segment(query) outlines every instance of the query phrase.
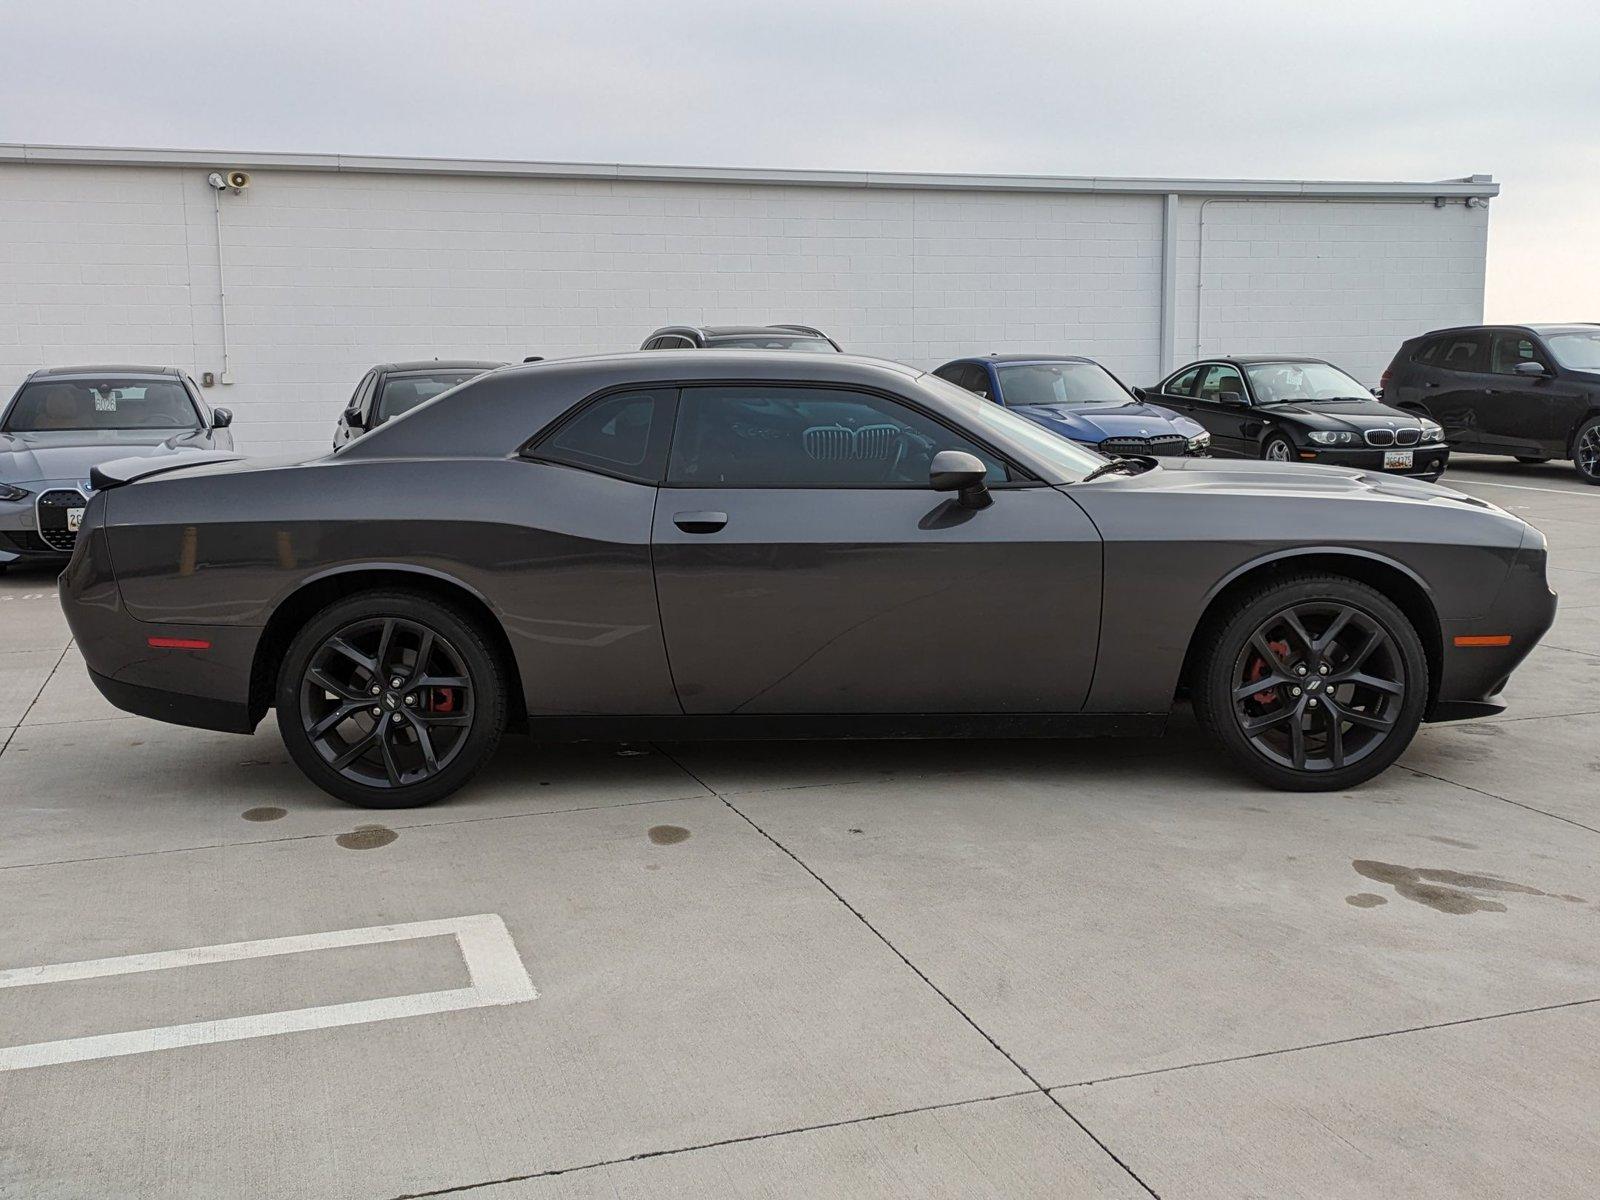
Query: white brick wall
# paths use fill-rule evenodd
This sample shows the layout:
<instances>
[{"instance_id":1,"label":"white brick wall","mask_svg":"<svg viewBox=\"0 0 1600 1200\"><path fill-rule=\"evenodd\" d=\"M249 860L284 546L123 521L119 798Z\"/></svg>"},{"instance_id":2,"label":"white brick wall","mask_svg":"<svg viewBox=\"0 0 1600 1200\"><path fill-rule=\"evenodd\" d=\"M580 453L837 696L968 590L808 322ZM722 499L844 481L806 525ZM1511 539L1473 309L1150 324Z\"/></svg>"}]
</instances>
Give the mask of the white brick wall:
<instances>
[{"instance_id":1,"label":"white brick wall","mask_svg":"<svg viewBox=\"0 0 1600 1200\"><path fill-rule=\"evenodd\" d=\"M1178 363L1211 354L1299 352L1333 360L1369 385L1376 383L1402 340L1430 329L1482 320L1488 211L1456 201L1438 209L1431 201L1274 201L1186 199L1180 207L1175 352Z\"/></svg>"},{"instance_id":2,"label":"white brick wall","mask_svg":"<svg viewBox=\"0 0 1600 1200\"><path fill-rule=\"evenodd\" d=\"M263 453L324 448L341 405L370 364L395 358L549 356L632 348L660 323L801 321L821 325L849 349L931 366L960 353L1033 349L1094 354L1136 384L1160 374L1161 196L1149 195L344 173L259 169L246 193L222 196L233 386L210 389L211 402L235 409L240 448ZM98 361L155 361L202 372L222 370L213 197L202 168L0 164L0 393L36 366ZM1425 203L1228 201L1206 205L1200 343L1206 351L1280 349L1324 353L1372 381L1402 338L1429 326L1477 319L1481 311L1486 213ZM1181 361L1195 352L1200 198L1185 197L1180 206L1175 351Z\"/></svg>"}]
</instances>

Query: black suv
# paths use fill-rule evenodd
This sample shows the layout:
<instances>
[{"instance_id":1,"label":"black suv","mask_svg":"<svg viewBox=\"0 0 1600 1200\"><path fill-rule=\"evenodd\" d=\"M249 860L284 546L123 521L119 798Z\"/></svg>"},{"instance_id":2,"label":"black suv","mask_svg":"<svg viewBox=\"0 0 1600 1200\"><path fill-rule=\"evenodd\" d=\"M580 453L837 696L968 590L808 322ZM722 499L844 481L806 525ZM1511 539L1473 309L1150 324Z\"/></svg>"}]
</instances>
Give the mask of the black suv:
<instances>
[{"instance_id":1,"label":"black suv","mask_svg":"<svg viewBox=\"0 0 1600 1200\"><path fill-rule=\"evenodd\" d=\"M421 360L383 364L373 367L361 380L341 416L335 430L333 445L336 449L371 429L480 374L507 365L502 362L482 360Z\"/></svg>"},{"instance_id":2,"label":"black suv","mask_svg":"<svg viewBox=\"0 0 1600 1200\"><path fill-rule=\"evenodd\" d=\"M820 353L840 353L841 347L817 328L795 324L779 324L764 326L671 326L658 329L649 336L640 348L644 350L671 349L748 349L781 350Z\"/></svg>"},{"instance_id":3,"label":"black suv","mask_svg":"<svg viewBox=\"0 0 1600 1200\"><path fill-rule=\"evenodd\" d=\"M1585 482L1600 485L1600 324L1474 326L1435 331L1405 342L1382 377L1383 398L1396 407L1432 417L1442 425L1451 447L1465 451L1514 457L1525 464L1570 458Z\"/></svg>"}]
</instances>

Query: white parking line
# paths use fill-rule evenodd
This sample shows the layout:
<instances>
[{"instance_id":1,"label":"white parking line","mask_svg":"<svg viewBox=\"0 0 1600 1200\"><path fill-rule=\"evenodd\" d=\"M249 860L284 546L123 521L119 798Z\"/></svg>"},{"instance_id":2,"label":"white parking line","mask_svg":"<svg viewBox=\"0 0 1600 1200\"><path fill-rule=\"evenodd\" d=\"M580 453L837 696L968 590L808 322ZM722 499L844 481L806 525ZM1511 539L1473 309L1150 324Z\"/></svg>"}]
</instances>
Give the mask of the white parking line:
<instances>
[{"instance_id":1,"label":"white parking line","mask_svg":"<svg viewBox=\"0 0 1600 1200\"><path fill-rule=\"evenodd\" d=\"M468 987L108 1034L0 1048L0 1072L424 1015L533 1000L538 996L502 918L494 913L216 945L0 971L0 989L47 984L454 934L470 979Z\"/></svg>"},{"instance_id":2,"label":"white parking line","mask_svg":"<svg viewBox=\"0 0 1600 1200\"><path fill-rule=\"evenodd\" d=\"M1456 480L1445 486L1486 486L1582 497L1600 499L1600 489L1593 491L1585 491L1572 488L1564 489L1509 484L1469 478L1465 480Z\"/></svg>"}]
</instances>

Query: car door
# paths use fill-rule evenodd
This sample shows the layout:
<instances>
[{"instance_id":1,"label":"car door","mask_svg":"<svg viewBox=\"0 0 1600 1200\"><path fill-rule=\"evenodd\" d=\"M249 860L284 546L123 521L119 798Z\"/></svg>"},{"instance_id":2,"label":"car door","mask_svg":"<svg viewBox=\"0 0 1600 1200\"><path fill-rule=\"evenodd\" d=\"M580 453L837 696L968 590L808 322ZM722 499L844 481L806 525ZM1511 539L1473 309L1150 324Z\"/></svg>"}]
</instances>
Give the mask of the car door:
<instances>
[{"instance_id":1,"label":"car door","mask_svg":"<svg viewBox=\"0 0 1600 1200\"><path fill-rule=\"evenodd\" d=\"M1101 569L1099 536L1085 515L1062 492L1027 480L993 453L900 398L850 389L763 383L683 388L666 481L657 501L652 541L663 630L680 703L691 714L1046 713L1081 710L1092 674L1098 635ZM990 466L992 506L975 511L930 488L926 472L932 453L946 448L974 452Z\"/></svg>"},{"instance_id":2,"label":"car door","mask_svg":"<svg viewBox=\"0 0 1600 1200\"><path fill-rule=\"evenodd\" d=\"M1550 357L1530 334L1515 330L1498 330L1491 335L1489 372L1493 377L1478 404L1479 425L1486 439L1506 452L1538 457L1552 441L1559 441L1557 391L1549 377L1530 377L1518 374L1516 368L1521 363L1537 363L1550 372Z\"/></svg>"},{"instance_id":3,"label":"car door","mask_svg":"<svg viewBox=\"0 0 1600 1200\"><path fill-rule=\"evenodd\" d=\"M1201 420L1196 413L1196 402L1193 394L1200 375L1205 368L1204 363L1185 368L1164 382L1151 398L1154 403L1196 420Z\"/></svg>"},{"instance_id":4,"label":"car door","mask_svg":"<svg viewBox=\"0 0 1600 1200\"><path fill-rule=\"evenodd\" d=\"M1258 457L1258 448L1255 437L1247 435L1247 425L1259 433L1260 420L1249 405L1249 392L1240 370L1231 364L1210 363L1202 369L1190 414L1211 432L1213 452L1234 456ZM1243 403L1224 403L1221 397L1225 394L1238 396Z\"/></svg>"},{"instance_id":5,"label":"car door","mask_svg":"<svg viewBox=\"0 0 1600 1200\"><path fill-rule=\"evenodd\" d=\"M1432 415L1444 429L1447 440L1453 445L1475 449L1492 449L1493 445L1482 428L1479 410L1492 380L1489 371L1489 335L1483 331L1465 331L1446 336L1432 361L1423 386L1424 402Z\"/></svg>"}]
</instances>

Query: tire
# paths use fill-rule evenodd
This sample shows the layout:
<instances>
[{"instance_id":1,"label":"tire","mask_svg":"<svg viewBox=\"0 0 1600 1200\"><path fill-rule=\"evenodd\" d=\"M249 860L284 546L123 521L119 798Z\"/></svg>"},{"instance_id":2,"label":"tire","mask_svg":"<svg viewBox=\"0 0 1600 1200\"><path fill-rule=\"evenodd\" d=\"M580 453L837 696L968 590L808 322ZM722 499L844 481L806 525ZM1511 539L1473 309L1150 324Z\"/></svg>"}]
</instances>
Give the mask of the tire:
<instances>
[{"instance_id":1,"label":"tire","mask_svg":"<svg viewBox=\"0 0 1600 1200\"><path fill-rule=\"evenodd\" d=\"M1592 417L1579 428L1573 440L1573 462L1578 475L1585 482L1592 485L1600 485L1600 417Z\"/></svg>"},{"instance_id":2,"label":"tire","mask_svg":"<svg viewBox=\"0 0 1600 1200\"><path fill-rule=\"evenodd\" d=\"M1420 722L1429 691L1429 670L1421 639L1409 620L1390 600L1368 585L1336 574L1298 574L1275 580L1245 594L1209 620L1196 637L1201 650L1190 684L1197 718L1230 758L1249 775L1281 791L1336 791L1356 786L1382 772L1406 750ZM1340 714L1337 741L1330 732L1330 695ZM1294 612L1300 633L1283 618L1285 612ZM1260 691L1245 691L1258 682Z\"/></svg>"},{"instance_id":3,"label":"tire","mask_svg":"<svg viewBox=\"0 0 1600 1200\"><path fill-rule=\"evenodd\" d=\"M506 685L497 656L473 618L457 607L414 592L384 590L359 593L332 603L314 616L292 640L282 662L275 699L279 729L292 758L313 783L338 799L363 808L394 809L429 805L459 790L493 756L506 722Z\"/></svg>"},{"instance_id":4,"label":"tire","mask_svg":"<svg viewBox=\"0 0 1600 1200\"><path fill-rule=\"evenodd\" d=\"M1515 456L1515 461L1522 464L1531 465L1539 465L1547 463L1551 461L1550 457L1546 456Z\"/></svg>"},{"instance_id":5,"label":"tire","mask_svg":"<svg viewBox=\"0 0 1600 1200\"><path fill-rule=\"evenodd\" d=\"M1261 454L1262 459L1268 461L1291 462L1296 461L1296 454L1292 442L1286 437L1280 434L1273 434L1263 444Z\"/></svg>"}]
</instances>

